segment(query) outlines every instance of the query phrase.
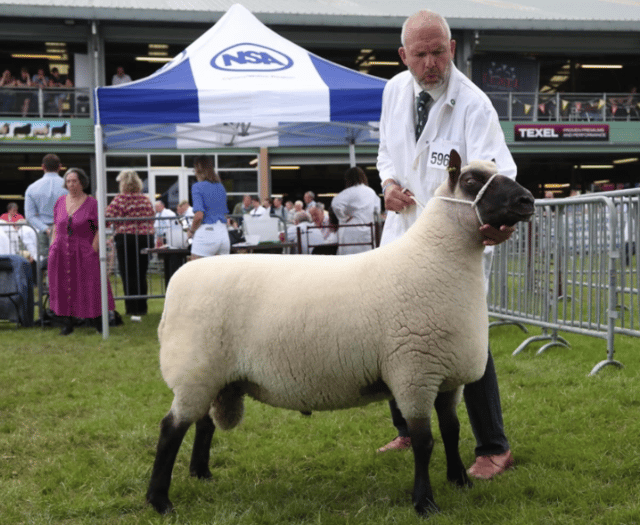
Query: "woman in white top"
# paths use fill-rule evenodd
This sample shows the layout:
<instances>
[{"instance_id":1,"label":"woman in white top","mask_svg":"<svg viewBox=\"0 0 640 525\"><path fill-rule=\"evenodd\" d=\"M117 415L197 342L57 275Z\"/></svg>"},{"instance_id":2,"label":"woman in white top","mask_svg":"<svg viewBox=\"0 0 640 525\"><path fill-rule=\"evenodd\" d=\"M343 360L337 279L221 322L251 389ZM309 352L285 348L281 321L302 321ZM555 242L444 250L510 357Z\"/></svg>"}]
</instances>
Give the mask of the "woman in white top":
<instances>
[{"instance_id":1,"label":"woman in white top","mask_svg":"<svg viewBox=\"0 0 640 525\"><path fill-rule=\"evenodd\" d=\"M344 174L346 189L339 193L332 201L331 206L339 222L338 237L338 255L351 254L372 250L372 227L367 225L374 222L375 214L380 213L381 205L379 196L368 185L366 175L360 167L351 167Z\"/></svg>"}]
</instances>

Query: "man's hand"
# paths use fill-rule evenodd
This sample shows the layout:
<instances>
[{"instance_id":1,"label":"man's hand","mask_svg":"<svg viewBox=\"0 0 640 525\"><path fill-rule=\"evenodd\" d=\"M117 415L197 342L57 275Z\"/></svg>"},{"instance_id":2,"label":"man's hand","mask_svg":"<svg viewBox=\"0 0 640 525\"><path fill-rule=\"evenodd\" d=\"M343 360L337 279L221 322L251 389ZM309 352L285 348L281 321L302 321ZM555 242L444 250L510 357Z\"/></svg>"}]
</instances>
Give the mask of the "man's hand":
<instances>
[{"instance_id":1,"label":"man's hand","mask_svg":"<svg viewBox=\"0 0 640 525\"><path fill-rule=\"evenodd\" d=\"M403 210L407 207L415 204L415 202L412 198L412 194L409 190L404 190L401 186L394 184L387 187L384 195L385 209L390 211L399 212Z\"/></svg>"},{"instance_id":2,"label":"man's hand","mask_svg":"<svg viewBox=\"0 0 640 525\"><path fill-rule=\"evenodd\" d=\"M515 230L515 227L505 226L507 225L502 225L499 230L495 228L488 224L486 224L480 227L480 231L483 235L485 239L483 242L484 245L489 246L500 244L504 242L509 239Z\"/></svg>"}]
</instances>

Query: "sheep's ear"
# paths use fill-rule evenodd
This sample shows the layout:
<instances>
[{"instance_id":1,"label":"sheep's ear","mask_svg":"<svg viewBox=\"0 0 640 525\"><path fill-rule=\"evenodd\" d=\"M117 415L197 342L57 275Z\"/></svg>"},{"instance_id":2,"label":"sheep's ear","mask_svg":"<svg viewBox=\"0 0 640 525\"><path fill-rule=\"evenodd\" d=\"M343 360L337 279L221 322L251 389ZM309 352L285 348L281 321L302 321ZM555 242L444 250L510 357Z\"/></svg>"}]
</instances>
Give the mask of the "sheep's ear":
<instances>
[{"instance_id":1,"label":"sheep's ear","mask_svg":"<svg viewBox=\"0 0 640 525\"><path fill-rule=\"evenodd\" d=\"M449 163L448 167L449 177L449 187L451 192L453 193L459 178L461 170L461 159L458 153L455 149L452 149L449 156Z\"/></svg>"}]
</instances>

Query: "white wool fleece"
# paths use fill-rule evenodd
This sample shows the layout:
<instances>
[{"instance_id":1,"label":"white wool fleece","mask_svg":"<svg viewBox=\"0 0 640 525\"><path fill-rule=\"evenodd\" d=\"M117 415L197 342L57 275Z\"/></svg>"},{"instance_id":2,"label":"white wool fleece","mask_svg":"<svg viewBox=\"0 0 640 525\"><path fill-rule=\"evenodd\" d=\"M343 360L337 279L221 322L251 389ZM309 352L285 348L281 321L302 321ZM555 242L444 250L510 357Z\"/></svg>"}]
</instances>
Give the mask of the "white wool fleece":
<instances>
[{"instance_id":1,"label":"white wool fleece","mask_svg":"<svg viewBox=\"0 0 640 525\"><path fill-rule=\"evenodd\" d=\"M325 410L358 406L388 396L388 391L375 395L373 385L385 383L406 418L429 418L438 390L452 390L481 377L486 365L488 342L488 318L482 270L483 247L475 212L469 207L453 206L439 199L432 199L415 224L400 239L370 252L339 257L325 256L236 255L205 258L187 263L174 274L168 286L162 319L159 327L161 372L175 396L172 410L177 416L195 421L204 415L225 386L240 381L250 396L274 406L303 411Z\"/></svg>"}]
</instances>

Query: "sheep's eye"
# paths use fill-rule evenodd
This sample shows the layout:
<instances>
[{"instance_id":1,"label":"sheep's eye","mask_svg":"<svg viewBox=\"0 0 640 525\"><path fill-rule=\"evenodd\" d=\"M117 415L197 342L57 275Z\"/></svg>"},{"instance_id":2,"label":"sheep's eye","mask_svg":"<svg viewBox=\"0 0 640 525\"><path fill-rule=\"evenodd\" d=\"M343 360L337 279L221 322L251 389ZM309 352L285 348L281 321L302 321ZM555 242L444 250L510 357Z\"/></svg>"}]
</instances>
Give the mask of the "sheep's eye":
<instances>
[{"instance_id":1,"label":"sheep's eye","mask_svg":"<svg viewBox=\"0 0 640 525\"><path fill-rule=\"evenodd\" d=\"M469 188L472 188L478 185L479 185L479 181L477 180L473 177L469 177L464 181L465 185Z\"/></svg>"}]
</instances>

